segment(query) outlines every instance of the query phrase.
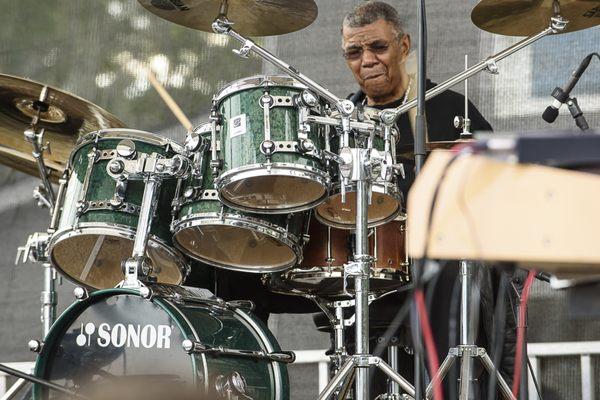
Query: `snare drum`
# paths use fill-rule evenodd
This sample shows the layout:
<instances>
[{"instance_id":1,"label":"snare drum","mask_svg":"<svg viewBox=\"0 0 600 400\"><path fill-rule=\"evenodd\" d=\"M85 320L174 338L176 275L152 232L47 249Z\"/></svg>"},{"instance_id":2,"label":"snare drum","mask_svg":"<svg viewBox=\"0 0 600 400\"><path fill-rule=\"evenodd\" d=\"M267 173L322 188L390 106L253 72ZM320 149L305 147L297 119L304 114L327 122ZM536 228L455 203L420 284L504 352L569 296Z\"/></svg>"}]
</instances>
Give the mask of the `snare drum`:
<instances>
[{"instance_id":1,"label":"snare drum","mask_svg":"<svg viewBox=\"0 0 600 400\"><path fill-rule=\"evenodd\" d=\"M108 173L106 168L110 160L115 157L135 158L143 154L157 153L169 158L182 152L183 148L176 143L147 132L128 129L108 129L88 134L73 151L69 163L69 177L63 202L58 204L60 215L58 228L49 241L49 253L52 263L69 279L78 284L97 289L115 287L124 277L120 263L131 256L145 183L139 181L116 182ZM180 284L187 274L187 266L181 254L173 248L169 229L171 204L176 184L176 180L164 180L160 188L158 205L148 239L147 256L153 269L151 274L159 283Z\"/></svg>"},{"instance_id":2,"label":"snare drum","mask_svg":"<svg viewBox=\"0 0 600 400\"><path fill-rule=\"evenodd\" d=\"M250 214L236 210L222 204L219 200L213 184L213 177L210 167L210 124L205 124L196 130L195 135L199 133L199 144L193 155L193 172L191 177L179 183L175 213L177 218L172 225L174 244L192 258L217 267L246 272L262 273L280 271L291 268L302 259L301 242L306 217L304 213L281 215L264 215Z\"/></svg>"},{"instance_id":3,"label":"snare drum","mask_svg":"<svg viewBox=\"0 0 600 400\"><path fill-rule=\"evenodd\" d=\"M345 295L343 288L344 269L343 264L348 262L352 256L354 247L354 235L347 230L341 230L326 226L315 221L311 221L308 244L304 248L304 260L299 266L276 277L267 280L270 284L272 290L280 293L291 294L289 290L326 297L335 297ZM381 293L396 289L409 281L409 266L405 244L405 219L397 219L384 225L371 229L369 236L370 253L375 257L370 277L370 291L374 293ZM348 292L353 292L354 279L348 279ZM279 280L283 285L278 285Z\"/></svg>"},{"instance_id":4,"label":"snare drum","mask_svg":"<svg viewBox=\"0 0 600 400\"><path fill-rule=\"evenodd\" d=\"M320 106L317 98L313 97L314 107L303 106L298 99L306 88L293 79L285 76L256 76L235 81L220 91L216 96L221 123L220 158L222 162L222 168L215 182L221 201L228 206L245 211L259 213L286 213L310 209L324 200L327 196L330 184L330 177L321 159L321 152L325 147L324 129L317 125L301 123L301 114L320 112Z\"/></svg>"},{"instance_id":5,"label":"snare drum","mask_svg":"<svg viewBox=\"0 0 600 400\"><path fill-rule=\"evenodd\" d=\"M341 185L337 176L331 192L328 198L315 208L315 216L321 223L340 229L354 229L356 224L356 183L352 183L345 188L346 196L345 202L342 202ZM403 197L395 178L388 182L378 178L373 181L371 187L372 193L370 202L368 206L368 226L373 227L394 220L397 216L406 217L402 211L403 203ZM373 139L373 149L384 150L384 139L376 134ZM337 143L332 142L332 152L338 149ZM394 148L395 144L394 136L391 136L391 147ZM355 141L351 138L350 144L352 147Z\"/></svg>"}]
</instances>

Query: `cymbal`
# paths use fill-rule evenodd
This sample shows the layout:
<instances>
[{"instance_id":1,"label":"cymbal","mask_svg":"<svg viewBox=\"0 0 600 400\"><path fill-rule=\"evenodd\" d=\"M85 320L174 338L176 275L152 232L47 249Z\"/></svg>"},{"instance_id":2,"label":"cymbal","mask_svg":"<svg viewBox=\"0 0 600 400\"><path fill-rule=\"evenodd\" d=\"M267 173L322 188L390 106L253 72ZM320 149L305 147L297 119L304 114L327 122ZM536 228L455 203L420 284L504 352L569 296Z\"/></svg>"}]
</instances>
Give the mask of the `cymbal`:
<instances>
[{"instance_id":1,"label":"cymbal","mask_svg":"<svg viewBox=\"0 0 600 400\"><path fill-rule=\"evenodd\" d=\"M535 0L482 0L472 9L471 18L475 26L492 33L513 36L531 36L539 33L550 25L550 20L555 14L553 4L557 3L557 13L569 22L565 29L559 33L566 33L589 28L600 24L600 0Z\"/></svg>"},{"instance_id":2,"label":"cymbal","mask_svg":"<svg viewBox=\"0 0 600 400\"><path fill-rule=\"evenodd\" d=\"M233 29L242 35L257 36L281 35L299 30L311 24L317 18L318 10L314 0L225 0L227 4L226 18L233 23ZM212 33L212 23L219 16L224 0L185 0L181 1L163 0L138 0L147 10L166 20L191 28Z\"/></svg>"},{"instance_id":3,"label":"cymbal","mask_svg":"<svg viewBox=\"0 0 600 400\"><path fill-rule=\"evenodd\" d=\"M90 132L108 128L126 127L123 123L114 116L98 106L74 95L48 86L48 93L46 101L48 109L40 113L40 118L37 127L44 129L43 144L50 143L50 152L44 152L44 160L46 165L50 170L51 181L56 182L67 165L69 157L79 138ZM0 74L0 163L33 175L38 175L37 165L32 155L33 146L24 138L24 130L30 125L35 114L34 104L39 98L40 93L45 85L26 79L8 75Z\"/></svg>"}]
</instances>

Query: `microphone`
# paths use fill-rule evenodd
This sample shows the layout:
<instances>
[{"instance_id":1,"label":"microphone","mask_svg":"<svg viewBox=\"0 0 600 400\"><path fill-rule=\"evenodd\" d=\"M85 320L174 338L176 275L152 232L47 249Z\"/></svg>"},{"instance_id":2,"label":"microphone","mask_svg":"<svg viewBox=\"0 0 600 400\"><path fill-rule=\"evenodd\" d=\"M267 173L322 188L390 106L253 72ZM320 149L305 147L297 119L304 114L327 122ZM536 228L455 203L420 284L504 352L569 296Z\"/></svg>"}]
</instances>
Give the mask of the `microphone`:
<instances>
[{"instance_id":1,"label":"microphone","mask_svg":"<svg viewBox=\"0 0 600 400\"><path fill-rule=\"evenodd\" d=\"M546 108L541 117L548 123L553 123L558 116L560 107L569 100L570 93L590 63L594 53L591 53L583 59L579 66L572 74L564 88L557 87L552 91L551 95L554 99L551 105Z\"/></svg>"}]
</instances>

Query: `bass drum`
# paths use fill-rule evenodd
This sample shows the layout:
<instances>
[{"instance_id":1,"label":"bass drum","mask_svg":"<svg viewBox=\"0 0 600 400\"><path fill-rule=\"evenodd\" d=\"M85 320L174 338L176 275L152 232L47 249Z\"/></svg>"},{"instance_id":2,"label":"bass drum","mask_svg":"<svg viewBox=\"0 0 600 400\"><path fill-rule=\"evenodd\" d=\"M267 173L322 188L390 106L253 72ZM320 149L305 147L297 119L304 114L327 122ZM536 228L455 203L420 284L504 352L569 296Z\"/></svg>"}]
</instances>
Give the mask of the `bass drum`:
<instances>
[{"instance_id":1,"label":"bass drum","mask_svg":"<svg viewBox=\"0 0 600 400\"><path fill-rule=\"evenodd\" d=\"M100 393L99 398L139 398L156 397L157 392L170 388L169 399L192 398L207 400L238 398L251 398L255 400L284 400L289 398L288 374L285 364L258 358L251 358L212 353L188 354L183 348L184 341L189 340L208 346L234 350L272 352L280 351L279 345L263 323L246 310L231 306L204 290L170 285L152 285L150 299L142 298L136 289L111 289L96 291L87 298L76 302L62 314L52 327L36 362L35 375L90 397ZM34 399L58 399L61 395L36 385ZM136 381L141 389L138 395L119 393L119 388L131 389ZM234 389L242 389L245 395L236 395ZM110 396L105 391L115 391Z\"/></svg>"}]
</instances>

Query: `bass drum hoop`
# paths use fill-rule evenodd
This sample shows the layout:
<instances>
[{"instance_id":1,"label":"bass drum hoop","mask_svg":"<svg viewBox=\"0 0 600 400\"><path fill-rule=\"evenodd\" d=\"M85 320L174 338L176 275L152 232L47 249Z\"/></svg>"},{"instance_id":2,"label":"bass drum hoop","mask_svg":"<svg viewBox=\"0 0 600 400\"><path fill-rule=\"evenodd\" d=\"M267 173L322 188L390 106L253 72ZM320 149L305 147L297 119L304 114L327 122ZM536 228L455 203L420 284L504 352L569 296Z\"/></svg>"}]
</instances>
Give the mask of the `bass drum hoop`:
<instances>
[{"instance_id":1,"label":"bass drum hoop","mask_svg":"<svg viewBox=\"0 0 600 400\"><path fill-rule=\"evenodd\" d=\"M261 164L253 164L247 165L230 170L220 175L215 182L215 186L218 192L219 200L229 207L252 213L281 214L304 211L311 209L325 201L329 195L328 191L331 181L328 172L300 164L271 162L268 166ZM323 188L323 194L318 198L309 203L291 207L279 208L249 207L233 202L222 195L222 189L232 183L255 177L263 177L265 176L276 176L297 177L309 180L320 184Z\"/></svg>"},{"instance_id":2,"label":"bass drum hoop","mask_svg":"<svg viewBox=\"0 0 600 400\"><path fill-rule=\"evenodd\" d=\"M258 218L248 217L230 213L213 213L195 213L175 221L173 225L173 243L178 249L190 257L213 266L240 272L264 273L279 272L286 270L301 262L302 258L302 253L298 238L281 227ZM208 225L219 226L228 226L246 228L253 230L266 235L278 241L286 246L294 253L295 257L293 261L277 268L261 269L253 269L234 266L208 259L193 253L180 244L177 238L177 234L188 228L204 226Z\"/></svg>"},{"instance_id":3,"label":"bass drum hoop","mask_svg":"<svg viewBox=\"0 0 600 400\"><path fill-rule=\"evenodd\" d=\"M72 277L64 271L55 260L53 252L54 246L63 241L68 239L87 234L112 235L117 237L134 241L135 240L136 230L128 226L117 224L88 222L90 223L79 223L76 228L70 227L66 229L59 230L52 235L48 244L48 252L53 266L62 272L62 276L74 284L83 286L89 289L96 290L98 289L87 284ZM189 264L185 263L183 255L171 246L168 245L161 239L151 233L148 238L148 246L154 246L164 251L171 256L177 266L181 276L180 282L174 283L178 285L182 284L190 273L190 269Z\"/></svg>"}]
</instances>

